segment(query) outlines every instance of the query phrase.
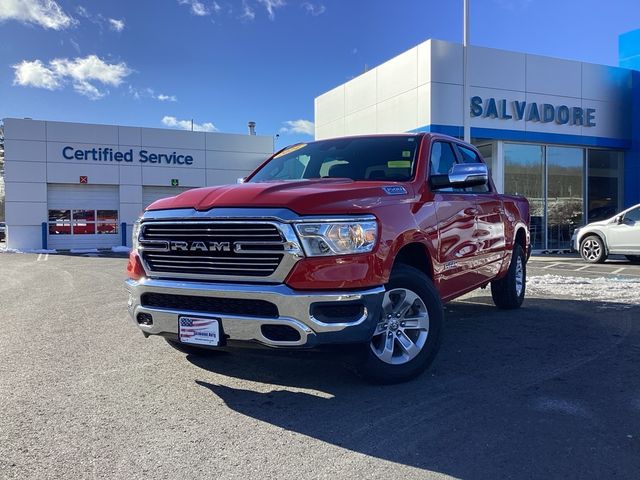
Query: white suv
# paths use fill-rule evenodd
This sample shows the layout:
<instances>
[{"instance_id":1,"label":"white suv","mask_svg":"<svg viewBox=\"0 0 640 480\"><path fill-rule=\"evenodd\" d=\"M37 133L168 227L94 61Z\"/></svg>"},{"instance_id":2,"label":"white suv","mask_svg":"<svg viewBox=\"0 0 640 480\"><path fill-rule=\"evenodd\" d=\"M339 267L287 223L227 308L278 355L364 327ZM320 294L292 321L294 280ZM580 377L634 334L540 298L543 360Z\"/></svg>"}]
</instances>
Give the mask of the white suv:
<instances>
[{"instance_id":1,"label":"white suv","mask_svg":"<svg viewBox=\"0 0 640 480\"><path fill-rule=\"evenodd\" d=\"M617 214L609 219L591 223L575 230L572 240L572 245L581 255L584 260L590 263L603 263L609 254L623 254L631 261L635 263L640 262L640 203Z\"/></svg>"}]
</instances>

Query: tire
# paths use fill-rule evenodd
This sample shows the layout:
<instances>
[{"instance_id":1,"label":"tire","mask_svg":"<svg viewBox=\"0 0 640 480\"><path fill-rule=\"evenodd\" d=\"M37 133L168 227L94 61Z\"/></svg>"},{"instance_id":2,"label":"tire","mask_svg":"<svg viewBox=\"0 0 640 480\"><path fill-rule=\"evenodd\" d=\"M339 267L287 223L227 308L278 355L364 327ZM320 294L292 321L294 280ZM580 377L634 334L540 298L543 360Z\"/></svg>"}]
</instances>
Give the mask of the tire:
<instances>
[{"instance_id":1,"label":"tire","mask_svg":"<svg viewBox=\"0 0 640 480\"><path fill-rule=\"evenodd\" d=\"M640 255L626 255L626 258L632 263L636 264L640 264Z\"/></svg>"},{"instance_id":2,"label":"tire","mask_svg":"<svg viewBox=\"0 0 640 480\"><path fill-rule=\"evenodd\" d=\"M370 342L362 347L364 351L358 369L359 373L366 379L375 383L388 384L405 382L421 374L432 362L439 348L444 314L441 299L431 280L421 270L401 264L395 267L387 284L383 301L381 317Z\"/></svg>"},{"instance_id":3,"label":"tire","mask_svg":"<svg viewBox=\"0 0 640 480\"><path fill-rule=\"evenodd\" d=\"M600 237L596 235L589 235L580 242L580 254L584 261L591 263L603 263L607 258L607 256L604 244Z\"/></svg>"},{"instance_id":4,"label":"tire","mask_svg":"<svg viewBox=\"0 0 640 480\"><path fill-rule=\"evenodd\" d=\"M185 354L203 356L208 354L211 352L208 349L186 344L180 342L176 340L171 339L164 337L165 341L173 348Z\"/></svg>"},{"instance_id":5,"label":"tire","mask_svg":"<svg viewBox=\"0 0 640 480\"><path fill-rule=\"evenodd\" d=\"M526 258L522 248L518 243L514 247L510 264L506 275L501 279L491 282L491 292L494 303L499 309L515 309L521 306L525 296L526 286Z\"/></svg>"}]
</instances>

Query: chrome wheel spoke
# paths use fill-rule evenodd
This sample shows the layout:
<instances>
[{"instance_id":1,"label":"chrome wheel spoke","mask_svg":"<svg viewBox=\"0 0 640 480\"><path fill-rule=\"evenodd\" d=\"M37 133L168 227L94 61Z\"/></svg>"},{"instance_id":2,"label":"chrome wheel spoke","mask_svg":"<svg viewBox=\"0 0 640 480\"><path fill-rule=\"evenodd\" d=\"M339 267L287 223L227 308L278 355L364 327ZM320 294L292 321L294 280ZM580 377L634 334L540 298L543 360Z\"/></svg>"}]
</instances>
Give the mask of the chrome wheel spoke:
<instances>
[{"instance_id":1,"label":"chrome wheel spoke","mask_svg":"<svg viewBox=\"0 0 640 480\"><path fill-rule=\"evenodd\" d=\"M395 344L395 339L393 335L387 335L385 339L382 351L380 355L380 358L387 363L391 363L393 356Z\"/></svg>"},{"instance_id":2,"label":"chrome wheel spoke","mask_svg":"<svg viewBox=\"0 0 640 480\"><path fill-rule=\"evenodd\" d=\"M408 355L410 359L415 357L419 353L421 349L403 332L399 331L397 335L398 344L404 352Z\"/></svg>"},{"instance_id":3,"label":"chrome wheel spoke","mask_svg":"<svg viewBox=\"0 0 640 480\"><path fill-rule=\"evenodd\" d=\"M428 321L429 317L426 311L424 312L420 312L416 315L411 317L405 317L403 326L404 330L422 329L426 330L428 327Z\"/></svg>"},{"instance_id":4,"label":"chrome wheel spoke","mask_svg":"<svg viewBox=\"0 0 640 480\"><path fill-rule=\"evenodd\" d=\"M387 323L383 322L379 322L377 325L373 335L375 337L383 333L386 333L387 329Z\"/></svg>"},{"instance_id":5,"label":"chrome wheel spoke","mask_svg":"<svg viewBox=\"0 0 640 480\"><path fill-rule=\"evenodd\" d=\"M397 316L403 317L413 306L419 297L415 293L411 291L406 291L404 298L400 304L394 310L394 314Z\"/></svg>"}]
</instances>

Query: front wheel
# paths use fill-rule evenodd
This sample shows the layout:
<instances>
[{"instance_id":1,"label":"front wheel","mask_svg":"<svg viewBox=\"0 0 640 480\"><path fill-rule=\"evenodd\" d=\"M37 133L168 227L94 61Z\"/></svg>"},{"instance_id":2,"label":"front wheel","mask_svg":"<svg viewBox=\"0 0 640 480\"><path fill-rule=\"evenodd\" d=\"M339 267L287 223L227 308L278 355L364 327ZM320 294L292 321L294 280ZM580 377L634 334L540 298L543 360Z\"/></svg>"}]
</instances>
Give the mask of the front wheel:
<instances>
[{"instance_id":1,"label":"front wheel","mask_svg":"<svg viewBox=\"0 0 640 480\"><path fill-rule=\"evenodd\" d=\"M371 382L388 384L407 381L419 375L431 364L439 348L443 317L443 307L438 293L430 279L422 272L410 266L399 265L394 268L382 302L382 312L370 343L364 347L364 358L359 367L360 373Z\"/></svg>"},{"instance_id":2,"label":"front wheel","mask_svg":"<svg viewBox=\"0 0 640 480\"><path fill-rule=\"evenodd\" d=\"M511 261L506 275L502 279L491 282L491 291L494 304L501 309L515 309L520 307L525 297L526 283L526 258L523 250L521 246L516 244L513 250Z\"/></svg>"},{"instance_id":3,"label":"front wheel","mask_svg":"<svg viewBox=\"0 0 640 480\"><path fill-rule=\"evenodd\" d=\"M603 241L597 235L591 235L582 240L580 247L580 254L584 261L591 263L603 263L607 257Z\"/></svg>"}]
</instances>

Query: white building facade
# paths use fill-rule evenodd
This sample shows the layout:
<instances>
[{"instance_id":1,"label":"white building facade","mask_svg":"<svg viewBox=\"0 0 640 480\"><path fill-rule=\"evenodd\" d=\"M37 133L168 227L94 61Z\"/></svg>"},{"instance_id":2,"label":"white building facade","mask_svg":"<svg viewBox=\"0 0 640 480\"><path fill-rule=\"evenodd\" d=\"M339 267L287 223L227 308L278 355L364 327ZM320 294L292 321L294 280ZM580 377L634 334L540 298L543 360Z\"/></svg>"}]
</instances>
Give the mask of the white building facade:
<instances>
[{"instance_id":1,"label":"white building facade","mask_svg":"<svg viewBox=\"0 0 640 480\"><path fill-rule=\"evenodd\" d=\"M26 249L60 249L105 248L130 244L131 228L145 206L160 198L172 196L190 188L235 183L237 178L246 176L273 152L272 137L104 125L83 124L19 119L4 119L5 147L5 216L7 227L7 248Z\"/></svg>"},{"instance_id":2,"label":"white building facade","mask_svg":"<svg viewBox=\"0 0 640 480\"><path fill-rule=\"evenodd\" d=\"M469 98L463 97L463 47L459 44L435 40L428 40L379 66L315 98L316 139L347 135L401 132L437 132L462 138L463 116L468 115L472 141L480 150L490 167L499 192L522 194L529 198L532 206L532 240L536 250L568 248L572 231L579 224L613 215L618 208L640 202L640 159L632 147L632 136L640 134L638 119L633 118L633 72L627 69L480 47L468 47Z\"/></svg>"}]
</instances>

